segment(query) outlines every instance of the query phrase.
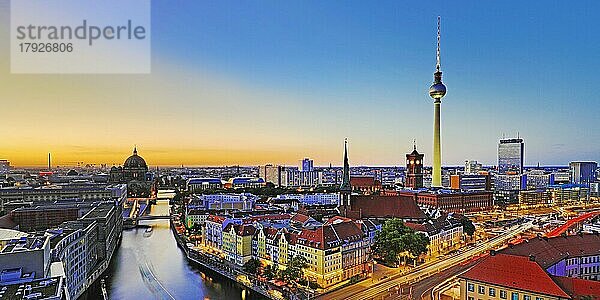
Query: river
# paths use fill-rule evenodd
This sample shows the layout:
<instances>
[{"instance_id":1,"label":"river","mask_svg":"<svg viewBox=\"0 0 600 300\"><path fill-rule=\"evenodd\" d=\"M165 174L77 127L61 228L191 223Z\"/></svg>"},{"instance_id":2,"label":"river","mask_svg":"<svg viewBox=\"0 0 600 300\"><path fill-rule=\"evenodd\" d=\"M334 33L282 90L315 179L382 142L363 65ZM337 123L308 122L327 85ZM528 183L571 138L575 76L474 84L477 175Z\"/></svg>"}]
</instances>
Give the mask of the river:
<instances>
[{"instance_id":1,"label":"river","mask_svg":"<svg viewBox=\"0 0 600 300\"><path fill-rule=\"evenodd\" d=\"M168 220L153 220L151 221L144 221L140 224L150 226L154 229L151 234L146 233L143 227L124 230L121 246L116 252L110 265L106 272L106 277L105 281L109 299L133 299L137 300L148 299L248 299L257 298L250 291L241 288L238 284L217 275L209 275L187 261L185 255L178 247L170 229ZM150 214L157 215L168 214L169 208L168 201L161 201L152 206ZM100 296L99 289L95 288L93 294Z\"/></svg>"}]
</instances>

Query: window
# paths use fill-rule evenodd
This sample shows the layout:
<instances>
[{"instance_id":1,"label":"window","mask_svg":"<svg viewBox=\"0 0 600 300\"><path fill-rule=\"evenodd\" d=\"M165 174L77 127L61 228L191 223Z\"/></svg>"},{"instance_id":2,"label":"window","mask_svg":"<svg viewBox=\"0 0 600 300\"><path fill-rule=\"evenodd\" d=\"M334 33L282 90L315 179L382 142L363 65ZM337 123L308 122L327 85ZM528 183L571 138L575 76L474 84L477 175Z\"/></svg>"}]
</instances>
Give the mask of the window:
<instances>
[{"instance_id":1,"label":"window","mask_svg":"<svg viewBox=\"0 0 600 300\"><path fill-rule=\"evenodd\" d=\"M544 299L540 297L536 297L536 300L542 300Z\"/></svg>"},{"instance_id":2,"label":"window","mask_svg":"<svg viewBox=\"0 0 600 300\"><path fill-rule=\"evenodd\" d=\"M500 298L503 299L507 299L507 295L506 291L502 290L500 290Z\"/></svg>"},{"instance_id":3,"label":"window","mask_svg":"<svg viewBox=\"0 0 600 300\"><path fill-rule=\"evenodd\" d=\"M519 300L519 294L515 292L512 292L511 296L511 300Z\"/></svg>"},{"instance_id":4,"label":"window","mask_svg":"<svg viewBox=\"0 0 600 300\"><path fill-rule=\"evenodd\" d=\"M495 297L496 295L496 293L495 288L491 288L490 286L489 291L489 296L491 297Z\"/></svg>"},{"instance_id":5,"label":"window","mask_svg":"<svg viewBox=\"0 0 600 300\"><path fill-rule=\"evenodd\" d=\"M485 294L485 287L481 285L480 286L479 284L478 289L479 294Z\"/></svg>"},{"instance_id":6,"label":"window","mask_svg":"<svg viewBox=\"0 0 600 300\"><path fill-rule=\"evenodd\" d=\"M470 292L474 292L474 284L472 283L468 283L468 291Z\"/></svg>"},{"instance_id":7,"label":"window","mask_svg":"<svg viewBox=\"0 0 600 300\"><path fill-rule=\"evenodd\" d=\"M527 295L524 295L523 298L525 300L531 300L531 296Z\"/></svg>"},{"instance_id":8,"label":"window","mask_svg":"<svg viewBox=\"0 0 600 300\"><path fill-rule=\"evenodd\" d=\"M469 296L468 299L469 300L474 300L474 298Z\"/></svg>"}]
</instances>

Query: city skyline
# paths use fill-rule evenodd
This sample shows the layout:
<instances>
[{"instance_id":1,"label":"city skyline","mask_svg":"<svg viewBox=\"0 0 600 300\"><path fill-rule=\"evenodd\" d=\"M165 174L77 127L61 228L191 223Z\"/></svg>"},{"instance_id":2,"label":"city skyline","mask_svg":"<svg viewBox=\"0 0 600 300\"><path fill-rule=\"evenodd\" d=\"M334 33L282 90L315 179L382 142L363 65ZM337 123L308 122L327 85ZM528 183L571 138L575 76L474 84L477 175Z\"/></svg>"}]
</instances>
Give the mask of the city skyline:
<instances>
[{"instance_id":1,"label":"city skyline","mask_svg":"<svg viewBox=\"0 0 600 300\"><path fill-rule=\"evenodd\" d=\"M595 32L600 1L556 2L526 1L435 1L410 3L398 1L265 1L255 2L120 0L0 0L0 64L0 299L156 299L433 300L437 299L542 300L600 300L600 138L595 71L600 68L600 40Z\"/></svg>"},{"instance_id":2,"label":"city skyline","mask_svg":"<svg viewBox=\"0 0 600 300\"><path fill-rule=\"evenodd\" d=\"M600 64L596 54L599 43L594 37L592 12L597 4L590 2L574 7L563 4L545 5L542 12L535 3L519 3L520 10L512 10L513 3L476 4L452 6L441 3L434 9L423 3L409 8L397 3L382 3L380 8L361 9L361 4L351 3L346 7L311 2L284 6L275 2L258 8L245 7L223 9L220 4L185 3L177 7L153 2L153 73L149 75L10 75L4 72L0 78L0 96L4 103L0 129L0 159L9 159L14 166L45 166L47 153L52 151L55 165L73 165L77 162L119 164L136 143L151 165L254 165L267 163L295 165L305 155L314 159L316 165L341 165L341 141L348 136L351 165L404 165L403 156L411 150L414 138L427 166L431 166L432 150L431 103L426 89L431 83L431 67L435 61L435 17L441 14L444 20L444 82L452 87L445 100L442 122L442 165L461 165L466 160L477 160L489 165L495 164L497 141L505 134L516 136L518 131L525 142L525 165L566 165L571 159L600 161L600 137L585 120L593 120L598 104L594 102L592 71ZM3 25L0 35L8 35L8 9L0 12ZM201 17L185 16L185 10L196 11ZM8 45L2 45L0 53L8 57ZM8 70L8 58L0 62L1 69ZM8 8L8 1L2 0L0 6Z\"/></svg>"}]
</instances>

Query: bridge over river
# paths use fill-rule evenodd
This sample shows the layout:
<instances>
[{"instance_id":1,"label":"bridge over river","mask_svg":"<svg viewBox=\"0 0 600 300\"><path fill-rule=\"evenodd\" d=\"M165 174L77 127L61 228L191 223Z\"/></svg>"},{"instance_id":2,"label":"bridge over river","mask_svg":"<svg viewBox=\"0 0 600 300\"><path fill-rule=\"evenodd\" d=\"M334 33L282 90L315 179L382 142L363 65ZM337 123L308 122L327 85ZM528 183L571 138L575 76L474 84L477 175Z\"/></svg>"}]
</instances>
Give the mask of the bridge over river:
<instances>
[{"instance_id":1,"label":"bridge over river","mask_svg":"<svg viewBox=\"0 0 600 300\"><path fill-rule=\"evenodd\" d=\"M129 228L136 227L140 221L149 220L166 220L170 219L169 210L164 211L159 214L154 213L150 214L150 207L158 201L162 202L166 202L168 208L168 203L169 199L165 197L161 199L153 198L128 198L125 204L123 211L124 225Z\"/></svg>"}]
</instances>

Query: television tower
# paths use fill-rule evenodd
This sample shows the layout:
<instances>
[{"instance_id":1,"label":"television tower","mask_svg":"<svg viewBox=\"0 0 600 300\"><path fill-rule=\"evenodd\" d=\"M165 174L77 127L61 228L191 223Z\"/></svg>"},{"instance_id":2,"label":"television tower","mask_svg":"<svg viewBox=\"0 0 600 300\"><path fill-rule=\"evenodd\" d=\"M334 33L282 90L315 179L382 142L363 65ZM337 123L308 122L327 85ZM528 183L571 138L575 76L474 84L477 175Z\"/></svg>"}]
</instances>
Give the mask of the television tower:
<instances>
[{"instance_id":1,"label":"television tower","mask_svg":"<svg viewBox=\"0 0 600 300\"><path fill-rule=\"evenodd\" d=\"M434 74L434 81L429 90L429 94L434 100L434 131L433 154L432 187L442 187L441 176L441 143L440 126L441 104L441 99L446 95L446 88L442 81L442 76L440 58L440 25L441 19L438 15L437 32L437 40L436 63L436 71Z\"/></svg>"}]
</instances>

